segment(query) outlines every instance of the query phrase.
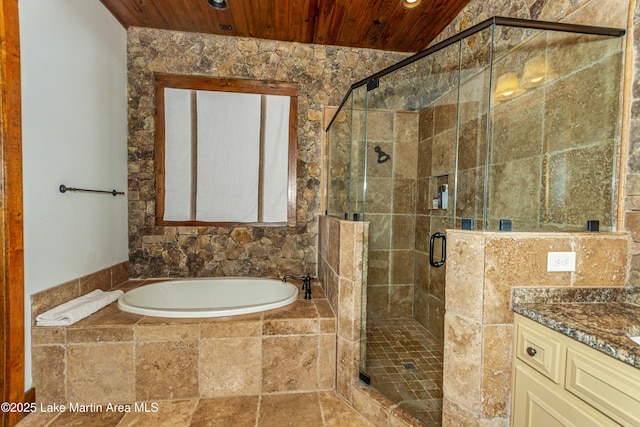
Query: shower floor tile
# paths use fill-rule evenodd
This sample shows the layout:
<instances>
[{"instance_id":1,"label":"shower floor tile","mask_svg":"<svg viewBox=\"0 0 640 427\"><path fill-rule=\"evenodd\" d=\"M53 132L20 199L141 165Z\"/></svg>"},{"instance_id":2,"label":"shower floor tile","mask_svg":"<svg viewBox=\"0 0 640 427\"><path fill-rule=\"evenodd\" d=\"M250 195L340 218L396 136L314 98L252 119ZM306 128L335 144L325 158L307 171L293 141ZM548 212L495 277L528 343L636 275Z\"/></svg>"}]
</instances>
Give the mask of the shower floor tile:
<instances>
[{"instance_id":1,"label":"shower floor tile","mask_svg":"<svg viewBox=\"0 0 640 427\"><path fill-rule=\"evenodd\" d=\"M427 426L441 426L442 408L442 375L443 343L434 337L430 332L414 319L369 319L367 331L367 373L371 378L371 385L394 402L408 413Z\"/></svg>"}]
</instances>

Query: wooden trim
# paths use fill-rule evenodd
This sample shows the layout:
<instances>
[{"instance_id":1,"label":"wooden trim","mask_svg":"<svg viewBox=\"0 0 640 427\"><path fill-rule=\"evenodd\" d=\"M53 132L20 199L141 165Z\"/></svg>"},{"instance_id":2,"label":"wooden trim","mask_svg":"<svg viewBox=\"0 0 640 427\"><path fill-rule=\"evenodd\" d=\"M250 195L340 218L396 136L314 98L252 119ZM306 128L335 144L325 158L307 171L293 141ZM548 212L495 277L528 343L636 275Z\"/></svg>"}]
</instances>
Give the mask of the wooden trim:
<instances>
[{"instance_id":1,"label":"wooden trim","mask_svg":"<svg viewBox=\"0 0 640 427\"><path fill-rule=\"evenodd\" d=\"M0 139L2 162L1 218L3 239L1 269L3 317L2 315L4 344L3 383L3 402L21 402L25 399L24 382L24 268L23 233L22 156L20 50L18 0L0 0L0 41L1 45L0 74ZM2 413L2 425L15 425L22 417L23 413Z\"/></svg>"},{"instance_id":2,"label":"wooden trim","mask_svg":"<svg viewBox=\"0 0 640 427\"><path fill-rule=\"evenodd\" d=\"M298 103L298 87L296 83L238 79L216 78L203 76L179 75L156 73L154 77L155 83L156 126L155 145L156 202L155 225L162 226L219 226L224 227L240 225L245 226L296 226L296 207L297 187L296 182ZM287 222L279 223L255 222L250 223L234 222L176 221L164 221L165 201L165 144L164 91L167 87L180 89L201 90L288 96L290 97L290 106L288 159Z\"/></svg>"}]
</instances>

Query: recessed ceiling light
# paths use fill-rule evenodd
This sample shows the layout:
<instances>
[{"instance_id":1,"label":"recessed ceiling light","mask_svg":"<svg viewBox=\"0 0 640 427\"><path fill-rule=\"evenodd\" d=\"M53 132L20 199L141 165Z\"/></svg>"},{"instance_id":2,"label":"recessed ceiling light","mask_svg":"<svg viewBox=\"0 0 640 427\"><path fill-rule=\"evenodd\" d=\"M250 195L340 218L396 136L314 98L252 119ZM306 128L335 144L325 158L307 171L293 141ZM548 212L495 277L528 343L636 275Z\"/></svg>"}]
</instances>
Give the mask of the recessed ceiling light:
<instances>
[{"instance_id":1,"label":"recessed ceiling light","mask_svg":"<svg viewBox=\"0 0 640 427\"><path fill-rule=\"evenodd\" d=\"M418 6L422 3L422 0L402 0L402 7L406 9L412 9L417 7Z\"/></svg>"},{"instance_id":2,"label":"recessed ceiling light","mask_svg":"<svg viewBox=\"0 0 640 427\"><path fill-rule=\"evenodd\" d=\"M226 1L227 0L207 0L209 5L216 9L221 10L226 9L228 5Z\"/></svg>"}]
</instances>

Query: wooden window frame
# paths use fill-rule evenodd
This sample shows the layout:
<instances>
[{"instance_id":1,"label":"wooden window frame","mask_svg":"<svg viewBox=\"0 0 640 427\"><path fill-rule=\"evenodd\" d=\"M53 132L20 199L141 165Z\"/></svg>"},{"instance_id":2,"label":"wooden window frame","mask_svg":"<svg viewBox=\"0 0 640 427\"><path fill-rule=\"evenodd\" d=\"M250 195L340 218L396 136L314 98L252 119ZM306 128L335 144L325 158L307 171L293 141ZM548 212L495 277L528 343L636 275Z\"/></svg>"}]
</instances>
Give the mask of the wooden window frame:
<instances>
[{"instance_id":1,"label":"wooden window frame","mask_svg":"<svg viewBox=\"0 0 640 427\"><path fill-rule=\"evenodd\" d=\"M165 226L296 226L296 193L297 129L298 95L298 85L293 83L220 78L201 76L192 76L157 73L154 75L155 81L156 128L155 141L155 163L156 207L155 224ZM258 94L265 95L278 95L290 97L290 104L288 154L287 222L211 222L190 220L186 221L170 221L164 220L165 205L165 131L164 88Z\"/></svg>"}]
</instances>

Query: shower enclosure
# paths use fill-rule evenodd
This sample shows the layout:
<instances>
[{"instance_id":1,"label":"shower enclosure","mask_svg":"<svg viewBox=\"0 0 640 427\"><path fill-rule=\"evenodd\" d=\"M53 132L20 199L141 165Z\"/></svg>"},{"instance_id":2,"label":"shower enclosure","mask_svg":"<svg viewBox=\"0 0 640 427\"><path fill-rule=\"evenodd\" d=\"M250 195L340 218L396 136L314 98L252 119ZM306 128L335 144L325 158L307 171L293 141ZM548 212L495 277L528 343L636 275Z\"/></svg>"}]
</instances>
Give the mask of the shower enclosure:
<instances>
[{"instance_id":1,"label":"shower enclosure","mask_svg":"<svg viewBox=\"0 0 640 427\"><path fill-rule=\"evenodd\" d=\"M492 18L353 85L327 128L325 207L328 215L369 222L366 277L362 301L361 378L427 425L439 425L441 416L446 250L446 230L451 228L498 231L603 231L616 229L615 218L618 118L623 30L501 18Z\"/></svg>"}]
</instances>

